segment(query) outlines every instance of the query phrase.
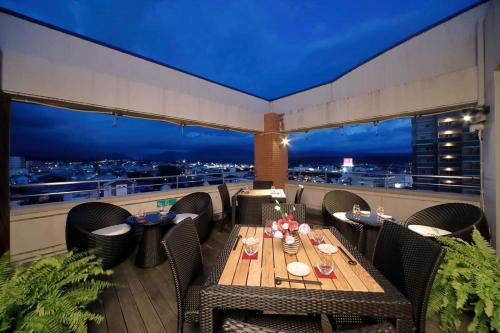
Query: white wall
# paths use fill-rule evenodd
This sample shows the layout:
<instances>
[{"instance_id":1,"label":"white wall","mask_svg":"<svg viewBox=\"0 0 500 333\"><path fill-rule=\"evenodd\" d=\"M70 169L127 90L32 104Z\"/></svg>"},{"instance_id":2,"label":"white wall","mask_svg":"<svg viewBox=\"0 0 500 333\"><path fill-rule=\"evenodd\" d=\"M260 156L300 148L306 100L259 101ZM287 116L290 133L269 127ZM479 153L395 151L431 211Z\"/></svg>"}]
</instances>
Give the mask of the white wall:
<instances>
[{"instance_id":1,"label":"white wall","mask_svg":"<svg viewBox=\"0 0 500 333\"><path fill-rule=\"evenodd\" d=\"M498 226L500 219L500 121L500 0L495 0L490 2L490 6L484 23L485 39L485 99L486 105L490 106L490 112L484 137L485 141L484 152L484 178L485 200L485 210L488 221L492 229L492 233L497 249L497 255L500 255L500 229Z\"/></svg>"},{"instance_id":2,"label":"white wall","mask_svg":"<svg viewBox=\"0 0 500 333\"><path fill-rule=\"evenodd\" d=\"M477 27L487 11L488 3L464 13L390 50L366 63L334 82L274 101L271 108L274 112L285 113L285 126L288 131L318 127L356 121L371 120L432 110L477 103L478 93L478 82L476 53Z\"/></svg>"},{"instance_id":3,"label":"white wall","mask_svg":"<svg viewBox=\"0 0 500 333\"><path fill-rule=\"evenodd\" d=\"M459 194L427 192L419 191L371 188L349 187L338 185L301 183L304 187L302 199L302 203L306 204L308 209L321 212L323 199L326 193L333 190L348 190L362 197L370 206L374 211L379 206L383 206L385 210L386 214L393 216L400 221L404 221L413 214L421 210L438 204L454 202L463 202L479 206L479 197ZM293 199L299 182L288 182L285 186L285 190L287 197Z\"/></svg>"},{"instance_id":4,"label":"white wall","mask_svg":"<svg viewBox=\"0 0 500 333\"><path fill-rule=\"evenodd\" d=\"M85 201L76 201L78 202L57 203L45 204L15 208L11 209L10 226L11 254L13 262L19 262L32 260L38 256L52 255L66 251L65 234L65 226L67 214L72 207ZM217 186L208 186L200 188L191 188L134 195L123 197L112 197L99 200L101 202L108 202L125 208L132 214L136 214L140 208L149 211L157 211L156 200L170 198L178 199L192 192L200 191L209 193L212 199L214 215L222 212L221 201ZM248 183L227 184L231 196L241 188L252 184Z\"/></svg>"},{"instance_id":5,"label":"white wall","mask_svg":"<svg viewBox=\"0 0 500 333\"><path fill-rule=\"evenodd\" d=\"M263 129L263 113L269 111L269 102L147 61L40 25L11 16L5 13L0 13L0 48L2 55L2 69L1 86L4 91L17 95L34 96L52 100L65 101L95 107L118 109L138 115L166 117L171 119L191 121L245 130L259 131Z\"/></svg>"}]
</instances>

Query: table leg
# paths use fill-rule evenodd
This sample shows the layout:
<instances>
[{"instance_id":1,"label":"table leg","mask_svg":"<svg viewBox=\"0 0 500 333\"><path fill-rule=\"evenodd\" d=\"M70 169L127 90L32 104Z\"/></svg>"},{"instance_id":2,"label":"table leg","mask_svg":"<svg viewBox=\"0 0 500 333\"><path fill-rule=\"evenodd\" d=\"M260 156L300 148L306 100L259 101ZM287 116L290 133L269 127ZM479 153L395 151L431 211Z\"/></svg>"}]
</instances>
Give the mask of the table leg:
<instances>
[{"instance_id":1,"label":"table leg","mask_svg":"<svg viewBox=\"0 0 500 333\"><path fill-rule=\"evenodd\" d=\"M162 235L162 229L160 225L156 225L154 226L145 226L142 238L139 245L138 251L135 262L136 266L144 268L149 268L153 267L162 263L166 260L166 254L160 243Z\"/></svg>"},{"instance_id":2,"label":"table leg","mask_svg":"<svg viewBox=\"0 0 500 333\"><path fill-rule=\"evenodd\" d=\"M212 307L202 306L200 312L200 332L203 333L212 333L214 329L213 324L214 319L213 315L213 311Z\"/></svg>"}]
</instances>

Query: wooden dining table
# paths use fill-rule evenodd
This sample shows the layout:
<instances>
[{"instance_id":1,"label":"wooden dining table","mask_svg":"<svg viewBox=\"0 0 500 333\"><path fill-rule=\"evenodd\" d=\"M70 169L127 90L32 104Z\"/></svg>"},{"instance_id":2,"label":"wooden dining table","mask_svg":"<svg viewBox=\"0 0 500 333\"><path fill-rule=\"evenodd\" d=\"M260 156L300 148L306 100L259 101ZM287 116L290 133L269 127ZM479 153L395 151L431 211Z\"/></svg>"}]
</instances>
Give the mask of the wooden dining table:
<instances>
[{"instance_id":1,"label":"wooden dining table","mask_svg":"<svg viewBox=\"0 0 500 333\"><path fill-rule=\"evenodd\" d=\"M336 229L323 229L324 241L338 247L339 251L331 255L334 263L335 279L318 277L312 268L318 263L320 253L318 247L314 245L308 235L300 235L300 247L297 254L291 255L285 253L280 239L264 238L264 229L260 226L241 226L235 225L221 254L201 294L201 317L200 326L201 332L212 332L214 328L214 318L216 310L232 309L270 311L280 313L318 313L390 318L394 320L399 332L410 332L413 328L411 303L387 280L377 271L373 265L345 240ZM257 258L250 260L244 258L244 250L241 238L254 236L259 239ZM298 261L311 267L310 273L303 277L294 276L288 273L287 264ZM292 282L285 281L277 284L276 278L297 280Z\"/></svg>"}]
</instances>

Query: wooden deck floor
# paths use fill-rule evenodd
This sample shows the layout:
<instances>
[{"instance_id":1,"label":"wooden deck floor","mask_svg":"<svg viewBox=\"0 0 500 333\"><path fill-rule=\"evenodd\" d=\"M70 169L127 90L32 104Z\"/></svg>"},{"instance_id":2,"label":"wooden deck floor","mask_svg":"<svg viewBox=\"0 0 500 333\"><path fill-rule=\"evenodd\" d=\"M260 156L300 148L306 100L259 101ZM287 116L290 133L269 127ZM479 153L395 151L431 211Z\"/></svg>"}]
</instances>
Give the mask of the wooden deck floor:
<instances>
[{"instance_id":1,"label":"wooden deck floor","mask_svg":"<svg viewBox=\"0 0 500 333\"><path fill-rule=\"evenodd\" d=\"M92 324L88 332L164 332L175 333L177 328L177 316L175 292L171 271L167 262L153 268L145 269L136 267L133 262L134 254L128 260L113 268L114 273L111 280L119 285L105 291L100 302L94 304L93 310L105 316L105 321L99 325ZM215 228L210 238L202 246L205 265L211 266L215 261L220 250L228 237L228 231L222 232ZM200 331L196 325L185 324L184 332L188 333Z\"/></svg>"},{"instance_id":2,"label":"wooden deck floor","mask_svg":"<svg viewBox=\"0 0 500 333\"><path fill-rule=\"evenodd\" d=\"M177 316L175 292L171 271L167 262L153 268L145 269L136 267L133 262L134 254L128 260L113 269L114 273L111 280L119 285L105 291L100 302L95 303L92 310L104 315L105 319L100 325L91 324L89 332L93 333L154 332L162 332L175 333L177 326ZM228 230L221 232L215 227L210 237L202 246L205 265L212 266L228 236ZM427 323L427 333L439 332L436 320ZM318 216L308 215L307 222L313 224L322 224L322 218ZM186 324L184 328L185 333L199 332L198 326L193 324Z\"/></svg>"}]
</instances>

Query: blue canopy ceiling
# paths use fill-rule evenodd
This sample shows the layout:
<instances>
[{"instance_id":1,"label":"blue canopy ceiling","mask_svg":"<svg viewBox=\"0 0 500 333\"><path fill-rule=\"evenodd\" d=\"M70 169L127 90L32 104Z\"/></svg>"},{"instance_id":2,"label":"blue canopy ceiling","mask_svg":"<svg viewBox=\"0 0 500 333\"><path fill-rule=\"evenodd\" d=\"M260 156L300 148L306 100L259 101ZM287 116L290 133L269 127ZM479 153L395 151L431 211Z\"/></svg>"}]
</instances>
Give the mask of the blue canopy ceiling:
<instances>
[{"instance_id":1,"label":"blue canopy ceiling","mask_svg":"<svg viewBox=\"0 0 500 333\"><path fill-rule=\"evenodd\" d=\"M230 87L270 100L333 80L383 51L447 18L465 10L481 2L477 0L430 0L406 1L394 0L374 1L368 0L346 1L295 1L291 0L261 1L238 1L216 0L207 1L181 0L154 1L150 0L123 1L113 0L53 0L49 2L36 0L0 0L1 7L68 31Z\"/></svg>"}]
</instances>

